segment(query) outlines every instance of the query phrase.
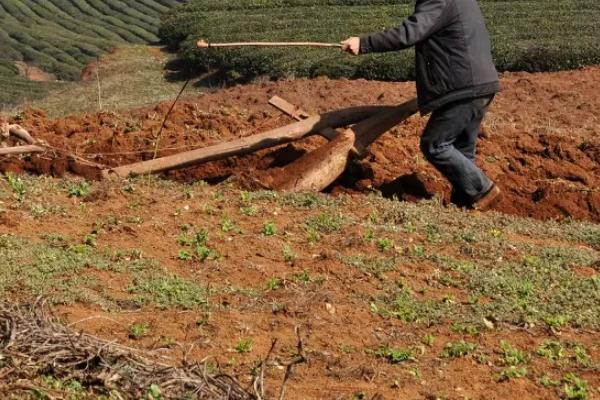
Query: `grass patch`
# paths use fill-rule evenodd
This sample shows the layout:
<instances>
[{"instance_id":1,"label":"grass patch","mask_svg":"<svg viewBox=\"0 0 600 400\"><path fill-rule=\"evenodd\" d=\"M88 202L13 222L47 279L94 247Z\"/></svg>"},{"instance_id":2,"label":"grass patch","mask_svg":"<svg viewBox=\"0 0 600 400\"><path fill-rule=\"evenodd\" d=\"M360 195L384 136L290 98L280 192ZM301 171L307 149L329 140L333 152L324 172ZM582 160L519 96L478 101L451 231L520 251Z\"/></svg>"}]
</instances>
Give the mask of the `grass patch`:
<instances>
[{"instance_id":1,"label":"grass patch","mask_svg":"<svg viewBox=\"0 0 600 400\"><path fill-rule=\"evenodd\" d=\"M139 275L135 277L129 290L135 297L136 301L142 304L154 304L161 308L166 308L177 307L185 309L199 309L208 307L208 291L195 283L174 275L149 273Z\"/></svg>"}]
</instances>

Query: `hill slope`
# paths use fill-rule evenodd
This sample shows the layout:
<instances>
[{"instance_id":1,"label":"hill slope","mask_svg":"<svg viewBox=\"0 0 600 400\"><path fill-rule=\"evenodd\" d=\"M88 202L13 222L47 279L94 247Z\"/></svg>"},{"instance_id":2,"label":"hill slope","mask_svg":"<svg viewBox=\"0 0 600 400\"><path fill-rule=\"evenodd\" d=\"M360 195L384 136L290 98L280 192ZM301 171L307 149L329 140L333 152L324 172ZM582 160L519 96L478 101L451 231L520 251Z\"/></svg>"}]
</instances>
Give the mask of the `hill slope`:
<instances>
[{"instance_id":1,"label":"hill slope","mask_svg":"<svg viewBox=\"0 0 600 400\"><path fill-rule=\"evenodd\" d=\"M0 2L0 105L13 104L25 98L36 98L45 92L46 84L30 84L24 80L16 78L16 71L9 66L13 61L24 61L56 75L59 80L71 80L78 79L82 68L89 62L116 45L126 43L149 43L158 41L156 33L160 24L160 16L182 0L54 0L44 1L22 0L6 0Z\"/></svg>"}]
</instances>

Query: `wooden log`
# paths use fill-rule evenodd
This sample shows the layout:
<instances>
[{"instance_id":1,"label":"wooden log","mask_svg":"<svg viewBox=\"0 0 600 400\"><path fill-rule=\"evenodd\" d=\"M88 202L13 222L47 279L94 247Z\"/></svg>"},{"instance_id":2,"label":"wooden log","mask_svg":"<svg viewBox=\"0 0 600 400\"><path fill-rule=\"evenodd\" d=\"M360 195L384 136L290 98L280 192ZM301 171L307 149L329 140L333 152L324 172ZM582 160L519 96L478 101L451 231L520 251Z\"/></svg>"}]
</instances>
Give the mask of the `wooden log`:
<instances>
[{"instance_id":1,"label":"wooden log","mask_svg":"<svg viewBox=\"0 0 600 400\"><path fill-rule=\"evenodd\" d=\"M46 151L43 147L32 145L27 145L25 146L18 146L12 147L0 148L0 155L14 155L18 154L39 153Z\"/></svg>"},{"instance_id":2,"label":"wooden log","mask_svg":"<svg viewBox=\"0 0 600 400\"><path fill-rule=\"evenodd\" d=\"M333 141L301 157L278 172L277 176L270 184L271 188L296 192L313 191L322 191L334 182L343 172L351 155L351 148L357 144L362 148L366 148L380 136L418 111L417 99L414 99L391 111L385 111L361 122L343 132Z\"/></svg>"},{"instance_id":3,"label":"wooden log","mask_svg":"<svg viewBox=\"0 0 600 400\"><path fill-rule=\"evenodd\" d=\"M298 107L290 103L284 99L278 96L274 96L269 100L269 104L295 119L299 121L303 120L310 117L310 114ZM332 128L326 128L321 131L317 133L321 136L330 141L334 140L340 133L336 130ZM355 155L359 156L365 153L365 149L359 149L354 145L351 150Z\"/></svg>"},{"instance_id":4,"label":"wooden log","mask_svg":"<svg viewBox=\"0 0 600 400\"><path fill-rule=\"evenodd\" d=\"M164 157L104 170L103 177L117 176L124 177L161 172L196 165L201 163L223 159L228 157L248 154L263 149L295 141L316 133L330 127L335 128L350 125L386 111L398 110L398 106L362 106L339 110L308 118L290 125L278 128L259 134L211 146Z\"/></svg>"}]
</instances>

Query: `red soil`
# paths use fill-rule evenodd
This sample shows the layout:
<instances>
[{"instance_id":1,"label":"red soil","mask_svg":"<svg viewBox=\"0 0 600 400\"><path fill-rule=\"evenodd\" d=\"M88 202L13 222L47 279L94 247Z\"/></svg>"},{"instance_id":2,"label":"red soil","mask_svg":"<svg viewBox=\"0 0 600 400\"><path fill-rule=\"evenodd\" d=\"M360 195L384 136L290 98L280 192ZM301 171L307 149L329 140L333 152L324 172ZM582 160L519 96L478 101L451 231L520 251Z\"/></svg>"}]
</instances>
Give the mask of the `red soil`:
<instances>
[{"instance_id":1,"label":"red soil","mask_svg":"<svg viewBox=\"0 0 600 400\"><path fill-rule=\"evenodd\" d=\"M505 213L548 219L569 217L600 221L600 140L597 136L599 125L597 111L600 107L600 67L594 67L576 71L545 74L507 73L502 76L504 91L498 95L486 119L480 144L479 164L504 191L503 198L494 208ZM313 113L361 104L396 104L414 96L414 84L317 79L268 82L232 88L181 101L175 108L159 141L160 156L253 134L288 123L290 119L267 105L268 98L277 94ZM155 136L170 105L164 102L154 107L116 114L104 113L70 117L53 120L36 111L28 111L20 123L38 138L57 148L66 150L101 164L115 166L152 158L154 153ZM418 149L419 135L427 121L426 117L415 116L377 141L366 159L353 163L333 187L333 191L359 191L375 188L387 195L407 200L415 200L449 192L449 185L421 156ZM170 177L182 180L204 179L210 182L217 182L230 177L283 166L325 141L319 138L312 138L299 143L265 151L249 156L230 159L170 173ZM33 158L1 160L1 170L24 170L61 175L70 170L94 178L94 167L82 170L82 163L67 160L58 153Z\"/></svg>"}]
</instances>

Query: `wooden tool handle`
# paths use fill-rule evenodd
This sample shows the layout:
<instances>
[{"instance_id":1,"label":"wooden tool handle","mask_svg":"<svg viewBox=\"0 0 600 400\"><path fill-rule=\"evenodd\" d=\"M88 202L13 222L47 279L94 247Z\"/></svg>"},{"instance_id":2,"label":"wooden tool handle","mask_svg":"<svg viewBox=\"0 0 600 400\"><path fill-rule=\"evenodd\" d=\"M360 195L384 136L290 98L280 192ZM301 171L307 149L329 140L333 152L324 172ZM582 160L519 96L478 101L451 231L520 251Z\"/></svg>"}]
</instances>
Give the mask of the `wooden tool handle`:
<instances>
[{"instance_id":1,"label":"wooden tool handle","mask_svg":"<svg viewBox=\"0 0 600 400\"><path fill-rule=\"evenodd\" d=\"M242 47L308 47L331 48L341 48L342 44L315 42L241 42L219 43L211 43L204 40L199 40L197 43L197 47L202 49L213 48Z\"/></svg>"}]
</instances>

